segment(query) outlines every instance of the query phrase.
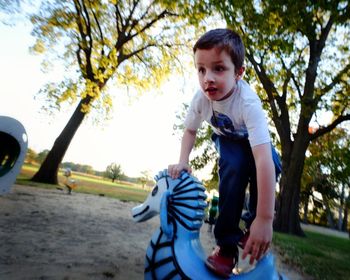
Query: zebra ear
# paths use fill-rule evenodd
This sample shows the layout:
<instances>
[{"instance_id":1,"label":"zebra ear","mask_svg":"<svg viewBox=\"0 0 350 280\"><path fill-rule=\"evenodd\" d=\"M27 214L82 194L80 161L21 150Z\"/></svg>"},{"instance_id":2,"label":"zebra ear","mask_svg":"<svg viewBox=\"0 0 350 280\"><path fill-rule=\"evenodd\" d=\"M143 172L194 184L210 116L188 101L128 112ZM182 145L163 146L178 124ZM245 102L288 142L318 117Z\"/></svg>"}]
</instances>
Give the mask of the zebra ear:
<instances>
[{"instance_id":1,"label":"zebra ear","mask_svg":"<svg viewBox=\"0 0 350 280\"><path fill-rule=\"evenodd\" d=\"M169 174L168 173L167 169L162 170L164 171L159 171L157 175L154 176L154 180L157 181L164 177L165 177Z\"/></svg>"},{"instance_id":2,"label":"zebra ear","mask_svg":"<svg viewBox=\"0 0 350 280\"><path fill-rule=\"evenodd\" d=\"M172 225L168 222L168 198L170 195L170 191L166 190L168 191L165 191L161 199L160 208L160 225L162 232L169 238L167 239L172 239L173 235L173 229Z\"/></svg>"}]
</instances>

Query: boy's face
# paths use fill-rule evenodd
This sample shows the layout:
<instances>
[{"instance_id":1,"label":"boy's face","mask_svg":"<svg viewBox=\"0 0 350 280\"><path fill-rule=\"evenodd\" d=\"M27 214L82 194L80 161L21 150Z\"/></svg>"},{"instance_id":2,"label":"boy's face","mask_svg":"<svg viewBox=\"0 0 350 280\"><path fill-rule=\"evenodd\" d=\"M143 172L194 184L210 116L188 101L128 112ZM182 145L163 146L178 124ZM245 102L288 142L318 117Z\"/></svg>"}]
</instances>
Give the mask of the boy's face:
<instances>
[{"instance_id":1,"label":"boy's face","mask_svg":"<svg viewBox=\"0 0 350 280\"><path fill-rule=\"evenodd\" d=\"M235 87L237 81L240 77L237 73L234 65L229 54L225 50L221 50L217 48L213 48L211 49L197 49L194 55L195 63L198 73L198 77L201 88L208 99L217 101L222 100L228 97L232 94Z\"/></svg>"}]
</instances>

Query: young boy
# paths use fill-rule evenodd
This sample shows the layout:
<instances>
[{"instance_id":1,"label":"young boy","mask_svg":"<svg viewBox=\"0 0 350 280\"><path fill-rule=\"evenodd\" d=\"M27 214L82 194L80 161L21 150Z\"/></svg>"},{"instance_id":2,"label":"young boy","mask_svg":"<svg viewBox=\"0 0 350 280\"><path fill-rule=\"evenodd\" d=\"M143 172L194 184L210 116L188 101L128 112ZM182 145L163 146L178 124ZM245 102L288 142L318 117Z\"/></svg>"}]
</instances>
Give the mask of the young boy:
<instances>
[{"instance_id":1,"label":"young boy","mask_svg":"<svg viewBox=\"0 0 350 280\"><path fill-rule=\"evenodd\" d=\"M272 147L267 123L260 99L247 83L241 79L244 72L244 58L245 52L243 42L238 34L228 29L215 29L204 34L193 47L195 64L201 89L195 94L185 121L185 130L183 135L179 162L168 167L169 176L177 178L182 170L191 171L189 164L189 156L195 142L196 132L203 121L207 121L212 127L214 132L212 139L219 154L219 214L214 231L217 247L207 259L206 263L207 267L220 276L229 277L238 260L238 245L244 248L242 259L250 253L250 263L260 259L267 251L271 243L273 229L275 180L277 172L274 167L274 160L278 158ZM250 189L250 200L249 211L245 216L246 225L249 230L245 235L239 227L245 195L245 191L249 182Z\"/></svg>"}]
</instances>

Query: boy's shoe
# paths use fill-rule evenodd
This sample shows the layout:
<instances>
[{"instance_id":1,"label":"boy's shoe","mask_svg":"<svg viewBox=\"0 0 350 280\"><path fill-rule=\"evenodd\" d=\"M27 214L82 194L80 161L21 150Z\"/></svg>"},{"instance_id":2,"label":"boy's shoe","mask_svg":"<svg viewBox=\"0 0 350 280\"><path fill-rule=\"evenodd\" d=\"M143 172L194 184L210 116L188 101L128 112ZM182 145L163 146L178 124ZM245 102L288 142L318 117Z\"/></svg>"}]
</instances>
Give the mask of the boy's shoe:
<instances>
[{"instance_id":1,"label":"boy's shoe","mask_svg":"<svg viewBox=\"0 0 350 280\"><path fill-rule=\"evenodd\" d=\"M221 247L217 246L212 253L207 259L206 262L206 266L213 272L219 276L227 278L232 274L232 271L238 262L238 249L236 248L228 251L227 249L223 250Z\"/></svg>"}]
</instances>

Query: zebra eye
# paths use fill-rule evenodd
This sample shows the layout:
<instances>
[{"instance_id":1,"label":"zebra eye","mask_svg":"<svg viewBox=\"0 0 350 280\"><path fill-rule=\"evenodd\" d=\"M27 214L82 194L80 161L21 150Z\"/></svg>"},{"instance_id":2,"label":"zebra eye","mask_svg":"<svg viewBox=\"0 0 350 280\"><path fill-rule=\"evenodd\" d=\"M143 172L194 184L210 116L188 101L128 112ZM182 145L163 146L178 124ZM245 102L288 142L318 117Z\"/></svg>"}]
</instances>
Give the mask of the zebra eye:
<instances>
[{"instance_id":1,"label":"zebra eye","mask_svg":"<svg viewBox=\"0 0 350 280\"><path fill-rule=\"evenodd\" d=\"M158 186L156 185L153 189L151 195L154 196L157 194L158 190Z\"/></svg>"}]
</instances>

